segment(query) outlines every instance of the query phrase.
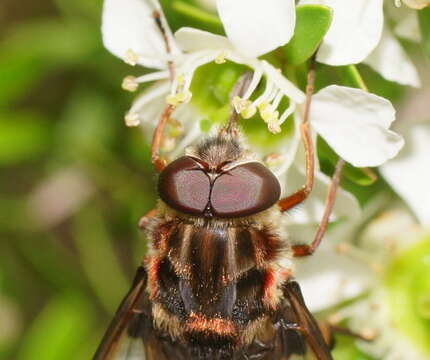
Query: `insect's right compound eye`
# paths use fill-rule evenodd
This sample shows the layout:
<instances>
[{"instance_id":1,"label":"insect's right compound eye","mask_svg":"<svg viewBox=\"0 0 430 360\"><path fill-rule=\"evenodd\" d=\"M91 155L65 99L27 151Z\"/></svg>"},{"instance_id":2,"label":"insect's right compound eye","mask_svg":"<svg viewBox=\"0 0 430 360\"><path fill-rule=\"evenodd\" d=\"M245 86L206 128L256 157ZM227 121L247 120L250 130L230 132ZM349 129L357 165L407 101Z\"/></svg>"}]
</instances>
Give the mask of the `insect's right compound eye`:
<instances>
[{"instance_id":1,"label":"insect's right compound eye","mask_svg":"<svg viewBox=\"0 0 430 360\"><path fill-rule=\"evenodd\" d=\"M195 161L191 157L184 156L172 162L161 172L158 183L158 191L161 199L171 207L177 210L189 214L202 215L209 201L210 189L210 182L208 176L200 169Z\"/></svg>"}]
</instances>

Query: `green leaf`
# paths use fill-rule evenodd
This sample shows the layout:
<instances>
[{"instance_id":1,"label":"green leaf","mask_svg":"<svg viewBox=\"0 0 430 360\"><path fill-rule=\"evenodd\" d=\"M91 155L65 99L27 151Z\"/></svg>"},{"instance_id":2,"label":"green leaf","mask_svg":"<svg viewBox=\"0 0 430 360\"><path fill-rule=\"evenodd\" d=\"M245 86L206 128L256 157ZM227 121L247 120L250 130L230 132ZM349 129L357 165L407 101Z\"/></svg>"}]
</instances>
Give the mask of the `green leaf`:
<instances>
[{"instance_id":1,"label":"green leaf","mask_svg":"<svg viewBox=\"0 0 430 360\"><path fill-rule=\"evenodd\" d=\"M340 336L336 336L335 342L335 346L332 353L334 360L377 360L362 352L355 344L355 339L351 337L344 336L338 335Z\"/></svg>"},{"instance_id":2,"label":"green leaf","mask_svg":"<svg viewBox=\"0 0 430 360\"><path fill-rule=\"evenodd\" d=\"M224 64L219 64L211 63L197 69L193 79L191 90L193 94L192 103L205 118L200 124L203 131L208 132L213 125L217 124L221 124L226 121L230 113L229 96L232 88L241 74L247 70L244 66L228 62ZM266 124L257 113L250 119L242 119L240 123L243 127L244 134L251 145L266 154L277 148L285 139L290 137L294 130L293 121L286 120L282 126L282 132L278 134L273 134L268 131ZM281 101L280 108L280 112L288 105ZM258 89L253 96L257 96L262 89Z\"/></svg>"},{"instance_id":3,"label":"green leaf","mask_svg":"<svg viewBox=\"0 0 430 360\"><path fill-rule=\"evenodd\" d=\"M128 279L126 278L117 258L110 233L104 218L100 214L100 209L93 205L80 211L74 221L74 240L79 253L81 262L89 282L91 285L100 302L108 312L115 311L118 303L127 290L128 284Z\"/></svg>"},{"instance_id":4,"label":"green leaf","mask_svg":"<svg viewBox=\"0 0 430 360\"><path fill-rule=\"evenodd\" d=\"M32 360L36 358L42 358L45 360L63 360L76 359L81 347L87 340L91 333L91 329L94 321L92 310L86 299L75 292L71 292L66 294L62 294L51 300L38 315L27 332L25 338L20 344L20 351L18 356L18 360Z\"/></svg>"},{"instance_id":5,"label":"green leaf","mask_svg":"<svg viewBox=\"0 0 430 360\"><path fill-rule=\"evenodd\" d=\"M55 20L40 20L26 23L15 28L7 34L6 41L0 45L0 99L0 105L7 105L23 95L27 94L29 89L46 73L54 69L77 64L86 64L93 56L97 48L102 48L97 36L91 28L78 22L69 24Z\"/></svg>"},{"instance_id":6,"label":"green leaf","mask_svg":"<svg viewBox=\"0 0 430 360\"><path fill-rule=\"evenodd\" d=\"M58 132L56 138L58 142L58 148L65 154L73 158L78 158L98 155L102 151L104 151L114 144L117 134L121 129L121 119L115 118L111 109L113 105L104 97L95 91L81 88L77 88L69 97L67 104L64 107L64 112L58 127Z\"/></svg>"},{"instance_id":7,"label":"green leaf","mask_svg":"<svg viewBox=\"0 0 430 360\"><path fill-rule=\"evenodd\" d=\"M282 48L289 64L296 65L303 63L315 52L329 28L332 20L332 10L328 7L320 5L304 5L296 7L296 25L294 35L288 44Z\"/></svg>"},{"instance_id":8,"label":"green leaf","mask_svg":"<svg viewBox=\"0 0 430 360\"><path fill-rule=\"evenodd\" d=\"M2 113L0 116L0 132L1 136L0 147L0 166L8 166L34 159L38 157L47 151L50 145L50 135L51 129L48 123L38 115L27 113Z\"/></svg>"},{"instance_id":9,"label":"green leaf","mask_svg":"<svg viewBox=\"0 0 430 360\"><path fill-rule=\"evenodd\" d=\"M218 34L225 35L224 30L221 22L217 16L199 7L190 0L160 0L169 25L173 32L184 26L192 27Z\"/></svg>"},{"instance_id":10,"label":"green leaf","mask_svg":"<svg viewBox=\"0 0 430 360\"><path fill-rule=\"evenodd\" d=\"M354 167L346 162L342 173L344 177L356 184L363 186L368 186L373 184L377 181L377 176L369 169L365 168L365 169ZM336 164L339 158L338 156L321 137L318 137L317 142L317 149L321 167L324 172L329 173L333 171Z\"/></svg>"},{"instance_id":11,"label":"green leaf","mask_svg":"<svg viewBox=\"0 0 430 360\"><path fill-rule=\"evenodd\" d=\"M422 46L426 55L430 60L430 8L426 8L419 11L418 12L418 16L421 33L422 39Z\"/></svg>"},{"instance_id":12,"label":"green leaf","mask_svg":"<svg viewBox=\"0 0 430 360\"><path fill-rule=\"evenodd\" d=\"M219 64L211 63L200 67L196 70L191 87L193 95L191 102L206 118L213 125L225 121L229 113L229 94L232 88L239 77L246 69L244 66L228 62L224 64ZM208 129L209 124L207 121L204 128Z\"/></svg>"},{"instance_id":13,"label":"green leaf","mask_svg":"<svg viewBox=\"0 0 430 360\"><path fill-rule=\"evenodd\" d=\"M388 294L390 319L395 326L397 330L405 336L425 353L425 358L429 358L430 352L430 278L428 275L430 272L430 264L429 260L430 248L430 237L427 237L416 243L404 251L395 256L385 274L385 281L386 293Z\"/></svg>"}]
</instances>

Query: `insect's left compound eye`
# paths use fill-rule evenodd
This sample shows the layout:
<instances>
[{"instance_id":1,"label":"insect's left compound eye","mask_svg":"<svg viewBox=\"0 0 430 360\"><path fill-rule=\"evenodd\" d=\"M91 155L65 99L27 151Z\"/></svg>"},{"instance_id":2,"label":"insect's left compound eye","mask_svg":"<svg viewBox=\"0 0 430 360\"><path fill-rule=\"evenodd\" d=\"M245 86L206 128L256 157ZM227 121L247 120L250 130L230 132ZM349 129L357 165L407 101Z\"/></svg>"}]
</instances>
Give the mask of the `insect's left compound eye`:
<instances>
[{"instance_id":1,"label":"insect's left compound eye","mask_svg":"<svg viewBox=\"0 0 430 360\"><path fill-rule=\"evenodd\" d=\"M209 201L210 187L210 182L208 176L200 169L195 161L191 157L184 156L170 163L161 173L159 178L158 187L160 198L171 207L179 211L190 214L201 215L204 211Z\"/></svg>"},{"instance_id":2,"label":"insect's left compound eye","mask_svg":"<svg viewBox=\"0 0 430 360\"><path fill-rule=\"evenodd\" d=\"M240 165L220 176L214 182L211 195L211 204L214 215L220 217L238 217L251 215L267 209L276 203L279 199L281 191L279 182L272 172L260 163L254 162Z\"/></svg>"}]
</instances>

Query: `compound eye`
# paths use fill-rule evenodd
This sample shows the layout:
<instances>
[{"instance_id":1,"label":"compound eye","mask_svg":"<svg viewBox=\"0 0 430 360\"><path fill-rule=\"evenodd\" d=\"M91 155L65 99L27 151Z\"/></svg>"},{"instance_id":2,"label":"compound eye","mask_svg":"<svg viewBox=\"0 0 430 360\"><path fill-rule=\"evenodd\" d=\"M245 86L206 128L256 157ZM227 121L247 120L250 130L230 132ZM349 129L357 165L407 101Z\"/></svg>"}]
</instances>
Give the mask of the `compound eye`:
<instances>
[{"instance_id":1,"label":"compound eye","mask_svg":"<svg viewBox=\"0 0 430 360\"><path fill-rule=\"evenodd\" d=\"M212 209L215 216L222 217L237 217L246 216L260 212L274 205L279 199L281 191L279 182L272 172L260 163L247 163L236 167L216 179L212 189L211 198Z\"/></svg>"},{"instance_id":2,"label":"compound eye","mask_svg":"<svg viewBox=\"0 0 430 360\"><path fill-rule=\"evenodd\" d=\"M191 157L184 156L172 162L161 172L158 183L158 189L160 197L163 201L176 210L181 211L185 213L198 215L203 213L209 201L210 187L210 182L208 177L198 166L196 162Z\"/></svg>"}]
</instances>

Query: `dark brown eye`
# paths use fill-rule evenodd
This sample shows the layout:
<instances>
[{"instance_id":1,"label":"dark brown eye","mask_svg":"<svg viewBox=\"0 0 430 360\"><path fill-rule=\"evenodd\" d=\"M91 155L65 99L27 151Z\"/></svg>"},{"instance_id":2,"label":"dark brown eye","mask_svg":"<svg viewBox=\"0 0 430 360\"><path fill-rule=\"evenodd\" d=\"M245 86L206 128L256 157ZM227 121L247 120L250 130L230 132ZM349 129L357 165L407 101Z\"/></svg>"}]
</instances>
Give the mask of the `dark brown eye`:
<instances>
[{"instance_id":1,"label":"dark brown eye","mask_svg":"<svg viewBox=\"0 0 430 360\"><path fill-rule=\"evenodd\" d=\"M211 204L214 215L220 217L238 217L250 215L264 210L275 204L279 200L280 194L280 185L273 173L260 163L253 162L238 166L217 178L213 186L211 196Z\"/></svg>"},{"instance_id":2,"label":"dark brown eye","mask_svg":"<svg viewBox=\"0 0 430 360\"><path fill-rule=\"evenodd\" d=\"M180 211L191 214L202 214L208 204L210 191L210 182L208 177L203 171L198 169L197 163L189 157L185 156L172 162L161 172L158 183L158 189L160 197L163 201L173 208Z\"/></svg>"}]
</instances>

